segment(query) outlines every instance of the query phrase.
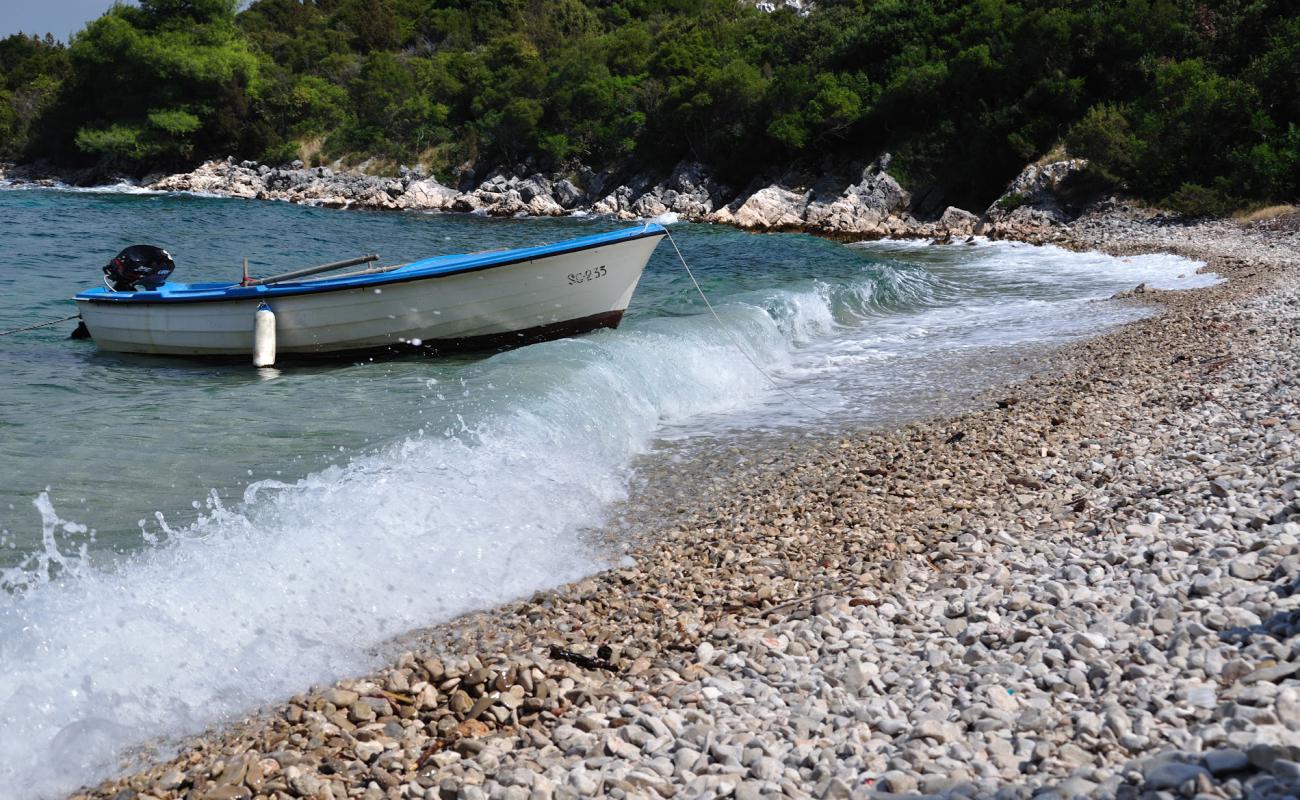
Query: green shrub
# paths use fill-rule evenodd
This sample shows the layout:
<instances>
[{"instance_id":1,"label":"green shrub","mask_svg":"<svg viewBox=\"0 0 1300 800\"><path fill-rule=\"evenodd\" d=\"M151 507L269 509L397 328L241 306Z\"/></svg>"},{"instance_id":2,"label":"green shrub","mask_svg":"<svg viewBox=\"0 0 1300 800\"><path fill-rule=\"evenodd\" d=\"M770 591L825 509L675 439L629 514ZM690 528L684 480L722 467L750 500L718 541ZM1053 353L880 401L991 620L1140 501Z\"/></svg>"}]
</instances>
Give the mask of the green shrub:
<instances>
[{"instance_id":1,"label":"green shrub","mask_svg":"<svg viewBox=\"0 0 1300 800\"><path fill-rule=\"evenodd\" d=\"M297 141L289 140L269 147L258 157L259 161L266 164L278 166L284 166L298 159L299 145Z\"/></svg>"},{"instance_id":2,"label":"green shrub","mask_svg":"<svg viewBox=\"0 0 1300 800\"><path fill-rule=\"evenodd\" d=\"M67 49L47 34L44 38L16 34L0 40L0 158L20 158L32 143L41 144L31 130L53 106L70 71Z\"/></svg>"},{"instance_id":3,"label":"green shrub","mask_svg":"<svg viewBox=\"0 0 1300 800\"><path fill-rule=\"evenodd\" d=\"M1029 195L1025 193L1016 192L1007 194L998 199L995 205L999 210L1009 213L1029 203L1030 199Z\"/></svg>"},{"instance_id":4,"label":"green shrub","mask_svg":"<svg viewBox=\"0 0 1300 800\"><path fill-rule=\"evenodd\" d=\"M1142 147L1141 143L1133 133L1127 117L1122 109L1114 105L1104 103L1091 107L1083 118L1069 129L1064 140L1067 150L1073 155L1088 159L1091 164L1116 179L1132 174Z\"/></svg>"},{"instance_id":5,"label":"green shrub","mask_svg":"<svg viewBox=\"0 0 1300 800\"><path fill-rule=\"evenodd\" d=\"M1136 168L1142 189L1154 195L1179 192L1188 179L1205 181L1220 177L1232 179L1231 156L1235 149L1259 139L1259 93L1248 84L1223 74L1200 58L1161 64L1155 69L1153 89L1137 104L1135 132L1146 143Z\"/></svg>"},{"instance_id":6,"label":"green shrub","mask_svg":"<svg viewBox=\"0 0 1300 800\"><path fill-rule=\"evenodd\" d=\"M1219 191L1193 183L1185 183L1161 201L1162 205L1186 217L1193 218L1215 218L1227 216L1239 206L1240 202Z\"/></svg>"},{"instance_id":7,"label":"green shrub","mask_svg":"<svg viewBox=\"0 0 1300 800\"><path fill-rule=\"evenodd\" d=\"M1113 173L1092 161L1088 161L1082 168L1069 173L1057 188L1058 195L1068 202L1078 206L1084 205L1108 193L1124 189L1126 183Z\"/></svg>"},{"instance_id":8,"label":"green shrub","mask_svg":"<svg viewBox=\"0 0 1300 800\"><path fill-rule=\"evenodd\" d=\"M76 134L76 146L85 153L102 157L111 162L127 162L139 159L148 153L148 149L142 142L142 131L136 127L120 124L116 124L99 128L85 127Z\"/></svg>"},{"instance_id":9,"label":"green shrub","mask_svg":"<svg viewBox=\"0 0 1300 800\"><path fill-rule=\"evenodd\" d=\"M202 123L199 117L183 109L161 109L149 112L147 119L151 125L166 134L173 136L183 137L193 133L199 129Z\"/></svg>"}]
</instances>

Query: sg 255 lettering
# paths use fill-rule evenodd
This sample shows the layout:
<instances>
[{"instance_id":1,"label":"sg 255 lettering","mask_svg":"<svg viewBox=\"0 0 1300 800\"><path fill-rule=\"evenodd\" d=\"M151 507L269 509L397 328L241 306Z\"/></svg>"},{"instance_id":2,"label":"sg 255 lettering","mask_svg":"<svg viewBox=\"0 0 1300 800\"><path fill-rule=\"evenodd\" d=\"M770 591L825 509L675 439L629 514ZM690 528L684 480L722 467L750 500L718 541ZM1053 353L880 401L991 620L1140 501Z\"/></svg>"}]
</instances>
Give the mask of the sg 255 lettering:
<instances>
[{"instance_id":1,"label":"sg 255 lettering","mask_svg":"<svg viewBox=\"0 0 1300 800\"><path fill-rule=\"evenodd\" d=\"M569 285L578 285L601 278L607 275L607 269L605 264L597 267L573 273L567 275Z\"/></svg>"}]
</instances>

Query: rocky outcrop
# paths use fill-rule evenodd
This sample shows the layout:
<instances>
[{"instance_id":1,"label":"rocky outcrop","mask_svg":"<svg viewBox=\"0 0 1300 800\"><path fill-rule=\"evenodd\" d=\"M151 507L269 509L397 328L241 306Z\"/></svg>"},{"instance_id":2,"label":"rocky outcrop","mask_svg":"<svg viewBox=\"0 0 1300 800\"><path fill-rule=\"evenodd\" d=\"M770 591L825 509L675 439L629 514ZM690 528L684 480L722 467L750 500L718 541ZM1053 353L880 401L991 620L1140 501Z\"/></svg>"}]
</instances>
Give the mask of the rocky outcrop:
<instances>
[{"instance_id":1,"label":"rocky outcrop","mask_svg":"<svg viewBox=\"0 0 1300 800\"><path fill-rule=\"evenodd\" d=\"M905 233L932 226L914 219L908 214L909 194L890 176L876 164L863 172L859 180L841 189L828 179L808 188L792 187L777 183L757 188L708 216L707 220L755 230L807 230L824 233L857 235L867 237Z\"/></svg>"},{"instance_id":2,"label":"rocky outcrop","mask_svg":"<svg viewBox=\"0 0 1300 800\"><path fill-rule=\"evenodd\" d=\"M522 177L498 171L474 189L456 198L450 206L456 210L482 210L493 216L555 216L564 214L566 210L553 196L554 184L544 175L537 173Z\"/></svg>"},{"instance_id":3,"label":"rocky outcrop","mask_svg":"<svg viewBox=\"0 0 1300 800\"><path fill-rule=\"evenodd\" d=\"M1022 239L1033 241L1048 241L1061 238L1063 229L1074 215L1069 212L1062 195L1069 181L1087 166L1085 159L1066 159L1047 163L1029 165L1009 184L1006 191L985 212L985 222L978 231L995 237Z\"/></svg>"},{"instance_id":4,"label":"rocky outcrop","mask_svg":"<svg viewBox=\"0 0 1300 800\"><path fill-rule=\"evenodd\" d=\"M411 210L450 210L460 193L446 186L431 178L426 178L412 181L406 186L405 190L397 199L397 204L399 208Z\"/></svg>"},{"instance_id":5,"label":"rocky outcrop","mask_svg":"<svg viewBox=\"0 0 1300 800\"><path fill-rule=\"evenodd\" d=\"M788 9L801 16L806 16L812 12L813 4L811 0L752 0L752 4L759 10L770 14L780 9Z\"/></svg>"},{"instance_id":6,"label":"rocky outcrop","mask_svg":"<svg viewBox=\"0 0 1300 800\"><path fill-rule=\"evenodd\" d=\"M1059 161L1030 164L1009 185L1005 194L1021 195L1029 202L1047 207L1055 204L1057 191L1070 177L1084 168L1087 164L1086 159L1064 159Z\"/></svg>"},{"instance_id":7,"label":"rocky outcrop","mask_svg":"<svg viewBox=\"0 0 1300 800\"><path fill-rule=\"evenodd\" d=\"M0 162L0 183L33 186L81 186L134 185L135 181L118 171L104 165L76 168L70 168L54 164L44 159L24 163Z\"/></svg>"},{"instance_id":8,"label":"rocky outcrop","mask_svg":"<svg viewBox=\"0 0 1300 800\"><path fill-rule=\"evenodd\" d=\"M845 188L838 196L814 203L807 209L806 218L807 227L817 231L829 233L848 233L883 237L908 226L907 209L911 200L910 195L878 164L864 170L859 181Z\"/></svg>"},{"instance_id":9,"label":"rocky outcrop","mask_svg":"<svg viewBox=\"0 0 1300 800\"><path fill-rule=\"evenodd\" d=\"M654 182L652 176L642 175L634 176L602 196L604 189L611 181L611 177L607 173L591 177L589 184L589 196L594 199L590 207L591 213L606 214L624 219L636 218L637 214L632 209L633 204L651 189Z\"/></svg>"},{"instance_id":10,"label":"rocky outcrop","mask_svg":"<svg viewBox=\"0 0 1300 800\"><path fill-rule=\"evenodd\" d=\"M627 218L636 216L631 210L634 194L630 187L622 185L609 194L592 204L591 211L598 214L607 214Z\"/></svg>"},{"instance_id":11,"label":"rocky outcrop","mask_svg":"<svg viewBox=\"0 0 1300 800\"><path fill-rule=\"evenodd\" d=\"M910 212L912 197L887 171L888 155L861 172L856 181L826 176L818 180L800 176L756 181L737 195L699 163L681 162L665 177L643 174L617 180L611 172L599 173L584 168L575 174L561 175L498 170L471 188L451 188L419 169L401 168L397 177L381 177L323 167L304 167L300 162L278 168L247 161L220 160L205 163L191 172L158 178L149 183L149 188L342 207L475 213L497 216L556 216L585 211L626 219L652 219L671 214L685 220L714 222L757 231L799 230L857 238L900 236L945 238L971 235L981 222L973 213L950 207L938 221L918 220ZM1058 172L1042 170L1015 185L1026 191L1050 195L1050 180Z\"/></svg>"},{"instance_id":12,"label":"rocky outcrop","mask_svg":"<svg viewBox=\"0 0 1300 800\"><path fill-rule=\"evenodd\" d=\"M735 225L744 229L773 230L802 228L811 192L789 189L779 185L772 185L761 188L708 216L709 221Z\"/></svg>"},{"instance_id":13,"label":"rocky outcrop","mask_svg":"<svg viewBox=\"0 0 1300 800\"><path fill-rule=\"evenodd\" d=\"M980 220L975 214L949 205L939 221L939 226L951 235L968 235L973 234Z\"/></svg>"},{"instance_id":14,"label":"rocky outcrop","mask_svg":"<svg viewBox=\"0 0 1300 800\"><path fill-rule=\"evenodd\" d=\"M674 213L683 218L696 220L703 219L721 205L728 194L728 188L714 179L703 165L693 162L683 162L677 165L666 180L653 186L632 204L630 210L633 215L645 218L657 217L667 213Z\"/></svg>"},{"instance_id":15,"label":"rocky outcrop","mask_svg":"<svg viewBox=\"0 0 1300 800\"><path fill-rule=\"evenodd\" d=\"M333 207L358 207L392 209L402 208L398 201L406 192L411 183L420 182L424 193L430 193L432 189L417 173L408 173L400 178L390 178L335 171L327 167L307 168L274 168L249 161L238 163L228 160L207 162L191 172L168 176L151 184L149 188L167 191L186 191L256 199L277 200Z\"/></svg>"}]
</instances>

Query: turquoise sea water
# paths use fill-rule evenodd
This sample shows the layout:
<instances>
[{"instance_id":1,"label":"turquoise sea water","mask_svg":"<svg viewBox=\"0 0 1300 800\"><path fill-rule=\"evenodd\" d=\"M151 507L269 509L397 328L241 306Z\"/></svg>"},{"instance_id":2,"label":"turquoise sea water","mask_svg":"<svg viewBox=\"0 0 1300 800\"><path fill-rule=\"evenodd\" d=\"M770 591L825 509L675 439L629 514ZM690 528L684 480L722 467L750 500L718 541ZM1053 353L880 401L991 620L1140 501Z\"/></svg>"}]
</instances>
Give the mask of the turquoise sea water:
<instances>
[{"instance_id":1,"label":"turquoise sea water","mask_svg":"<svg viewBox=\"0 0 1300 800\"><path fill-rule=\"evenodd\" d=\"M634 464L742 440L752 430L805 432L884 424L925 414L1004 376L1017 351L1095 331L1141 312L1093 301L1137 284L1176 287L1206 284L1191 262L1160 256L1124 259L1005 244L931 247L918 242L847 246L803 235L753 235L715 226L673 225L672 230L727 329L708 314L666 241L657 249L621 328L502 353L292 366L277 370L99 353L90 342L68 340L71 323L0 338L0 728L0 798L54 795L111 771L116 753L153 735L189 732L326 678L366 667L374 647L398 633L589 573L616 556L585 546L581 531L601 526L636 479ZM553 241L629 224L606 219L518 220L334 210L180 195L14 189L0 192L0 238L8 252L0 271L0 331L76 312L68 298L100 280L99 268L126 244L158 243L176 257L179 280L238 278L242 257L261 275L374 251L389 263L438 254ZM737 347L764 366L780 385L773 387Z\"/></svg>"}]
</instances>

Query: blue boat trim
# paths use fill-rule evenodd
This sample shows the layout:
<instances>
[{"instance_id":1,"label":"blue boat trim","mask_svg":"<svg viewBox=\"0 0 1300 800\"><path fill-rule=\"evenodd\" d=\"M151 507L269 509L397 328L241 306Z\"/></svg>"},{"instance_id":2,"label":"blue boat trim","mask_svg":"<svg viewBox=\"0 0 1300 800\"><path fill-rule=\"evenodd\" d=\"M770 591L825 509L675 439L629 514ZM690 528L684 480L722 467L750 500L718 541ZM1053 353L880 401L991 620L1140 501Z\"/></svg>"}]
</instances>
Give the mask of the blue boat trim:
<instances>
[{"instance_id":1,"label":"blue boat trim","mask_svg":"<svg viewBox=\"0 0 1300 800\"><path fill-rule=\"evenodd\" d=\"M287 282L268 285L245 286L223 283L165 284L156 291L116 292L102 286L78 293L74 299L97 303L166 304L252 300L372 287L481 271L650 237L663 236L666 232L662 226L652 223L643 226L587 236L551 244L513 249L489 253L444 255L413 262L388 272L303 282Z\"/></svg>"}]
</instances>

